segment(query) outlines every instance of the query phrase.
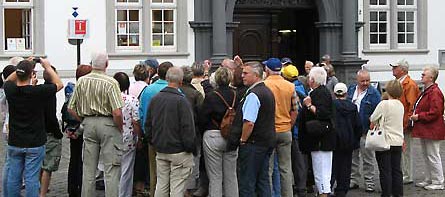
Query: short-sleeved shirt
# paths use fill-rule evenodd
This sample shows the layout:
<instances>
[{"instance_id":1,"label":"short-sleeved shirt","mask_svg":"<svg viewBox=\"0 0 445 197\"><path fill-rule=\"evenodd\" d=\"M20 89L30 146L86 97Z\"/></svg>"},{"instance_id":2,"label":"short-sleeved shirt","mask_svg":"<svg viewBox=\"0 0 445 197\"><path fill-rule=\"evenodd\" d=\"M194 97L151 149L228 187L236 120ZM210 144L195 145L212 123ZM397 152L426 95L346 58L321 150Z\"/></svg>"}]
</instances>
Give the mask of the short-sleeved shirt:
<instances>
[{"instance_id":1,"label":"short-sleeved shirt","mask_svg":"<svg viewBox=\"0 0 445 197\"><path fill-rule=\"evenodd\" d=\"M15 82L8 81L4 84L4 88L9 108L9 133L8 144L12 146L24 148L29 148L43 146L46 142L46 135L44 115L44 110L45 104L49 98L55 95L57 91L56 85L52 84L45 84L33 86L32 85L22 86L17 86Z\"/></svg>"},{"instance_id":2,"label":"short-sleeved shirt","mask_svg":"<svg viewBox=\"0 0 445 197\"><path fill-rule=\"evenodd\" d=\"M251 122L255 123L256 120L258 116L259 109L261 105L261 104L258 97L255 93L249 93L246 97L245 101L242 108L243 115L243 119Z\"/></svg>"},{"instance_id":3,"label":"short-sleeved shirt","mask_svg":"<svg viewBox=\"0 0 445 197\"><path fill-rule=\"evenodd\" d=\"M80 117L91 116L112 116L112 111L123 107L123 102L120 91L118 82L113 78L107 75L102 71L94 70L89 74L84 76L79 79L76 86L72 97L69 103L68 108L74 110Z\"/></svg>"},{"instance_id":4,"label":"short-sleeved shirt","mask_svg":"<svg viewBox=\"0 0 445 197\"><path fill-rule=\"evenodd\" d=\"M122 108L123 124L123 141L125 148L131 150L135 149L136 141L136 136L134 132L134 128L133 121L139 121L139 102L135 96L131 95L123 94L122 92L122 98L124 102L124 107Z\"/></svg>"}]
</instances>

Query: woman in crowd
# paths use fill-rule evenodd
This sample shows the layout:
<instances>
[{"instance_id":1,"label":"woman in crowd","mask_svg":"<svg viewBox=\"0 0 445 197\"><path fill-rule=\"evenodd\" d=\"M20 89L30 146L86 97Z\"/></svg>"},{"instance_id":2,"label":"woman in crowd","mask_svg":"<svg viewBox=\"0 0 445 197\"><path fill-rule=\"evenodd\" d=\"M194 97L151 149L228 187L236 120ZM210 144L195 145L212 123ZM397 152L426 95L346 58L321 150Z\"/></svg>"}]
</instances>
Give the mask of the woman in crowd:
<instances>
[{"instance_id":1,"label":"woman in crowd","mask_svg":"<svg viewBox=\"0 0 445 197\"><path fill-rule=\"evenodd\" d=\"M141 64L136 64L133 70L133 73L135 80L136 81L131 84L130 83L129 91L129 95L132 95L138 98L143 90L148 84L146 82L149 76L149 74L145 66Z\"/></svg>"},{"instance_id":2,"label":"woman in crowd","mask_svg":"<svg viewBox=\"0 0 445 197\"><path fill-rule=\"evenodd\" d=\"M62 130L66 133L68 138L70 138L70 157L68 171L68 193L70 197L80 197L81 190L82 186L82 170L83 164L82 160L83 132L83 128L80 127L80 122L68 112L67 107L70 99L74 90L74 83L69 82L64 89L65 93L66 100L63 106L61 111L62 115ZM89 74L92 70L92 65L79 65L76 70L76 80L85 75Z\"/></svg>"},{"instance_id":3,"label":"woman in crowd","mask_svg":"<svg viewBox=\"0 0 445 197\"><path fill-rule=\"evenodd\" d=\"M135 163L134 168L134 191L138 196L142 196L145 191L145 185L149 182L148 159L148 146L143 146L136 149ZM150 81L149 77L150 75L148 67L150 66L146 66L150 61L147 62L142 64L142 63L138 64L134 66L133 73L135 81L131 83L129 89L128 87L129 94L139 99L142 92L149 85L146 83ZM152 61L151 60L151 65L156 65L156 62ZM142 141L142 139L139 140Z\"/></svg>"},{"instance_id":4,"label":"woman in crowd","mask_svg":"<svg viewBox=\"0 0 445 197\"><path fill-rule=\"evenodd\" d=\"M128 89L130 85L129 76L123 72L119 72L114 75L114 79L118 81L124 103L122 110L123 124L123 130L122 137L124 145L124 149L122 157L121 166L121 175L119 187L119 196L122 197L132 196L133 185L134 163L135 162L136 146L142 146L141 142L137 140L142 137L140 124L139 123L139 103L138 99L134 96L128 94Z\"/></svg>"},{"instance_id":5,"label":"woman in crowd","mask_svg":"<svg viewBox=\"0 0 445 197\"><path fill-rule=\"evenodd\" d=\"M410 118L413 122L412 137L416 138L420 138L422 156L423 156L426 168L424 180L422 182L416 183L416 186L424 188L428 190L439 190L444 189L444 179L443 170L440 153L440 142L445 139L445 127L443 118L444 108L444 97L436 82L438 75L438 69L434 67L425 67L423 70L421 81L424 86L424 89L414 105L414 110L413 114Z\"/></svg>"},{"instance_id":6,"label":"woman in crowd","mask_svg":"<svg viewBox=\"0 0 445 197\"><path fill-rule=\"evenodd\" d=\"M311 89L308 96L303 101L303 107L306 108L302 110L299 135L298 137L301 143L300 147L302 151L308 154L310 153L312 157L312 164L316 185L320 196L327 197L331 192L331 185L330 185L332 166L333 151L336 145L336 133L330 128L329 131L315 134L313 128L309 128L305 125L310 121L320 123L331 128L334 114L333 111L333 103L330 91L325 87L327 76L326 71L320 67L315 67L311 69L308 78L308 84Z\"/></svg>"},{"instance_id":7,"label":"woman in crowd","mask_svg":"<svg viewBox=\"0 0 445 197\"><path fill-rule=\"evenodd\" d=\"M206 94L200 115L200 129L204 132L203 137L203 146L206 169L210 181L209 186L209 197L221 197L224 193L224 196L236 197L239 196L237 177L236 172L237 154L237 150L229 151L226 150L227 142L222 136L219 127L227 109L225 102L231 106L234 100L237 101L236 91L229 87L229 85L232 80L232 73L228 68L220 67L215 71L215 81L218 88ZM234 108L236 109L238 102L235 102Z\"/></svg>"},{"instance_id":8,"label":"woman in crowd","mask_svg":"<svg viewBox=\"0 0 445 197\"><path fill-rule=\"evenodd\" d=\"M402 103L398 100L402 94L402 86L398 80L392 80L387 83L385 87L388 99L386 100L382 100L377 106L370 118L371 124L370 128L372 129L378 124L384 135L387 143L390 145L390 149L385 151L376 151L375 153L380 175L380 183L382 190L382 197L396 196L403 196L403 180L401 168L401 156L404 137L403 136L403 122L404 108Z\"/></svg>"}]
</instances>

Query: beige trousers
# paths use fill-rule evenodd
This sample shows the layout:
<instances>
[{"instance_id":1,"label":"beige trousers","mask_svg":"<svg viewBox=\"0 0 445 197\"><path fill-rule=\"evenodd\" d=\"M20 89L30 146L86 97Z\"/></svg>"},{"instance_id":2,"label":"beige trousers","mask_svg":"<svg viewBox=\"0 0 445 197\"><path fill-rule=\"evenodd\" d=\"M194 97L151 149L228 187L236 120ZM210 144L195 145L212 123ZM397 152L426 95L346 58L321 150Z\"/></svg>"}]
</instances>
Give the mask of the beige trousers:
<instances>
[{"instance_id":1,"label":"beige trousers","mask_svg":"<svg viewBox=\"0 0 445 197\"><path fill-rule=\"evenodd\" d=\"M121 170L121 159L123 151L122 135L113 121L111 117L86 117L82 123L84 127L84 132L83 136L84 140L83 149L83 162L82 197L96 197L95 178L100 153L104 166L105 196L110 197L118 197L118 192Z\"/></svg>"},{"instance_id":2,"label":"beige trousers","mask_svg":"<svg viewBox=\"0 0 445 197\"><path fill-rule=\"evenodd\" d=\"M187 178L191 175L194 164L193 159L193 155L190 153L183 152L172 154L166 154L157 152L156 160L157 172L157 182L156 186L155 197L184 197L185 185Z\"/></svg>"}]
</instances>

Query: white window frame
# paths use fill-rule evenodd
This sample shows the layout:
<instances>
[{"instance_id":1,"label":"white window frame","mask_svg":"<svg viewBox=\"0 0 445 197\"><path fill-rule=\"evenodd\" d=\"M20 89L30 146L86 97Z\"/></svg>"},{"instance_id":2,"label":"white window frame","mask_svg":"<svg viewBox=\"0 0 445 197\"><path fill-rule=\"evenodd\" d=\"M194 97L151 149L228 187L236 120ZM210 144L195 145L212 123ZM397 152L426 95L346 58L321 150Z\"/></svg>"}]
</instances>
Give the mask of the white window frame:
<instances>
[{"instance_id":1,"label":"white window frame","mask_svg":"<svg viewBox=\"0 0 445 197\"><path fill-rule=\"evenodd\" d=\"M150 0L149 19L150 17L150 35L149 33L151 42L150 47L153 52L172 52L177 50L177 21L178 23L177 16L177 0L173 0L173 2L171 3L154 3L153 0ZM152 11L155 10L173 10L173 45L169 46L153 46L153 18Z\"/></svg>"},{"instance_id":2,"label":"white window frame","mask_svg":"<svg viewBox=\"0 0 445 197\"><path fill-rule=\"evenodd\" d=\"M384 52L399 53L409 52L416 53L425 53L429 52L428 47L428 32L423 30L428 29L428 1L420 0L413 0L413 5L397 5L397 0L386 0L389 17L388 28L389 36L388 45L381 45L371 44L370 35L370 13L378 9L381 5L370 5L372 0L363 0L363 20L365 23L363 30L363 53L380 53ZM414 43L398 43L398 19L397 15L399 11L414 11L414 28L412 33L414 33Z\"/></svg>"},{"instance_id":3,"label":"white window frame","mask_svg":"<svg viewBox=\"0 0 445 197\"><path fill-rule=\"evenodd\" d=\"M399 33L397 29L396 41L397 43L397 48L405 49L409 49L416 48L417 46L417 23L418 25L417 16L417 0L413 0L413 5L397 5L397 2L395 2L396 6L395 5L396 9L395 11L396 13L396 25L398 29L399 20L398 22L398 13L401 12L405 12L405 33L404 31L405 37L405 41L406 39L407 32L406 23L407 23L406 18L406 12L413 12L413 18L414 28L413 26L414 42L412 43L399 43L398 40L398 35Z\"/></svg>"},{"instance_id":4,"label":"white window frame","mask_svg":"<svg viewBox=\"0 0 445 197\"><path fill-rule=\"evenodd\" d=\"M115 0L116 5L114 10L115 14L114 23L114 27L115 27L113 36L115 37L115 42L114 44L116 51L125 52L138 51L138 52L142 51L143 39L143 30L142 25L143 21L142 14L143 10L142 7L142 1L144 0L138 0L138 2L119 2ZM131 10L138 10L139 28L139 45L137 46L119 46L118 43L118 35L119 35L117 31L118 29L117 25L118 21L118 13L117 15L118 10L126 10L128 16L128 11ZM127 32L126 36L132 33ZM126 19L129 20L129 18Z\"/></svg>"},{"instance_id":5,"label":"white window frame","mask_svg":"<svg viewBox=\"0 0 445 197\"><path fill-rule=\"evenodd\" d=\"M373 5L369 5L369 14L372 12L377 12L377 35L380 35L379 28L380 23L379 14L381 12L386 12L386 43L380 43L374 44L376 43L371 43L371 35L370 26L366 36L368 36L369 40L370 48L373 49L388 49L390 46L390 37L391 33L390 26L390 7L389 2L391 0L386 0L386 5ZM369 18L369 25L371 25L370 16ZM379 0L377 0L378 4L379 4ZM379 37L378 40L380 39Z\"/></svg>"},{"instance_id":6,"label":"white window frame","mask_svg":"<svg viewBox=\"0 0 445 197\"><path fill-rule=\"evenodd\" d=\"M35 27L34 18L34 4L33 0L29 0L29 2L6 2L6 0L2 0L3 2L2 7L1 7L3 15L2 14L3 19L2 24L3 22L2 36L3 34L2 41L4 44L6 40L7 39L5 33L5 10L8 9L29 9L30 11L29 21L30 23L30 29L28 29L28 34L30 37L30 49L26 49L26 47L24 51L10 50L6 50L7 46L5 44L1 49L5 54L9 54L11 55L18 54L16 55L22 54L26 54L33 53L33 52L35 48L35 40L33 32L34 32L34 25ZM26 39L25 37L25 41L26 43Z\"/></svg>"}]
</instances>

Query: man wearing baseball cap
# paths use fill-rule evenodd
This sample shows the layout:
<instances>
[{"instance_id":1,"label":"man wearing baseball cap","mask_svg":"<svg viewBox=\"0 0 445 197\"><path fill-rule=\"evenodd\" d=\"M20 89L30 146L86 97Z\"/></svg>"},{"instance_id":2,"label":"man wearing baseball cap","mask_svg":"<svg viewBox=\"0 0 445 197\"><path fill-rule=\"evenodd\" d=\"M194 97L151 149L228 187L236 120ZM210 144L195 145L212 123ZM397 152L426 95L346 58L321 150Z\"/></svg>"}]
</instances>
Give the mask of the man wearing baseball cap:
<instances>
[{"instance_id":1,"label":"man wearing baseball cap","mask_svg":"<svg viewBox=\"0 0 445 197\"><path fill-rule=\"evenodd\" d=\"M402 163L403 183L408 184L413 183L413 174L411 152L411 143L412 139L411 134L411 129L409 126L409 118L413 113L414 106L417 99L420 93L417 83L412 80L408 74L409 66L408 62L404 59L403 59L389 65L392 67L393 76L401 83L403 91L402 95L399 99L402 103L404 107L404 116L403 120L404 136L404 142L405 147L402 151Z\"/></svg>"},{"instance_id":2,"label":"man wearing baseball cap","mask_svg":"<svg viewBox=\"0 0 445 197\"><path fill-rule=\"evenodd\" d=\"M152 58L149 58L144 61L140 61L140 64L146 66L146 68L149 74L149 78L148 76L149 81L146 83L151 84L155 82L155 81L159 79L158 72L159 63L156 59Z\"/></svg>"},{"instance_id":3,"label":"man wearing baseball cap","mask_svg":"<svg viewBox=\"0 0 445 197\"><path fill-rule=\"evenodd\" d=\"M294 84L287 81L279 74L281 74L282 62L277 58L271 58L263 62L265 66L266 74L267 77L264 82L266 86L272 91L275 99L275 126L277 142L273 152L278 155L278 163L280 174L281 192L281 196L286 197L293 197L292 181L291 154L292 134L291 129L295 122L297 115L297 97ZM269 175L272 177L274 157L271 157L269 164Z\"/></svg>"}]
</instances>

